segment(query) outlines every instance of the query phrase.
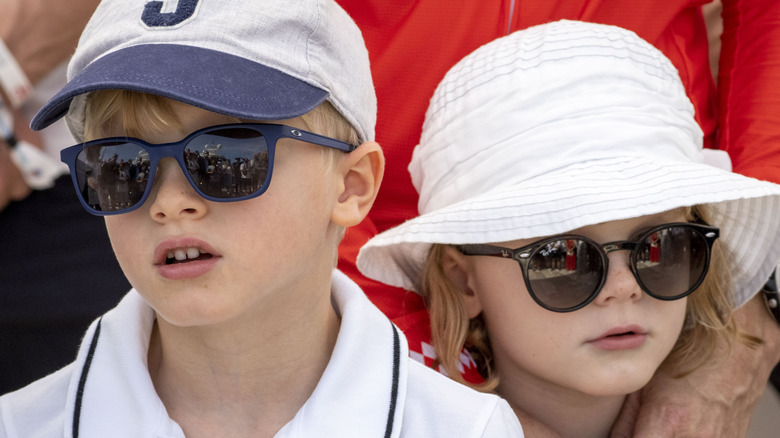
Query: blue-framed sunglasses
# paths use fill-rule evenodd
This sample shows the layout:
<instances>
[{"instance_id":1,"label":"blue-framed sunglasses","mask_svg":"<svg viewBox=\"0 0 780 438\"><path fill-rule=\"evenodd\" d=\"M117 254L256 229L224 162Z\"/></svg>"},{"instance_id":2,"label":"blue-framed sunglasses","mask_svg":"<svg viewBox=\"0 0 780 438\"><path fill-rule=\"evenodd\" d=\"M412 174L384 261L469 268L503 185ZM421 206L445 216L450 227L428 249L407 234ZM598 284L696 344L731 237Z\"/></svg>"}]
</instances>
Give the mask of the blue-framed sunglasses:
<instances>
[{"instance_id":1,"label":"blue-framed sunglasses","mask_svg":"<svg viewBox=\"0 0 780 438\"><path fill-rule=\"evenodd\" d=\"M521 248L513 249L483 244L468 244L455 246L462 254L472 256L491 256L513 259L519 263L527 290L536 303L549 310L557 312L569 312L582 308L595 299L605 284L609 265L608 253L623 250L630 251L629 263L632 272L641 289L653 298L667 301L681 299L696 290L706 278L710 262L712 247L719 234L718 228L702 224L690 223L668 223L645 230L629 241L617 241L600 244L587 237L573 234L558 235L543 239Z\"/></svg>"},{"instance_id":2,"label":"blue-framed sunglasses","mask_svg":"<svg viewBox=\"0 0 780 438\"><path fill-rule=\"evenodd\" d=\"M122 137L98 139L66 148L61 153L61 160L68 165L80 201L89 213L103 216L130 212L141 206L150 194L159 161L167 156L176 159L186 178L198 194L209 201L222 202L241 201L259 196L266 191L271 181L276 144L280 138L289 138L347 152L354 150L356 146L338 140L284 125L259 123L242 123L213 126L195 131L180 141L163 144L152 144L136 138Z\"/></svg>"}]
</instances>

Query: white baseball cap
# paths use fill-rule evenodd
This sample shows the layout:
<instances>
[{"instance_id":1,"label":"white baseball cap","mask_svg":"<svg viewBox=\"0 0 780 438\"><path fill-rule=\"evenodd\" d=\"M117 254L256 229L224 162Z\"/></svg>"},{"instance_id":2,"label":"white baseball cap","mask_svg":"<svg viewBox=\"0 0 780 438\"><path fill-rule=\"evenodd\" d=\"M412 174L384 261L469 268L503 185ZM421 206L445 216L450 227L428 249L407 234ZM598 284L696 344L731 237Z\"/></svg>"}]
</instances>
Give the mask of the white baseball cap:
<instances>
[{"instance_id":1,"label":"white baseball cap","mask_svg":"<svg viewBox=\"0 0 780 438\"><path fill-rule=\"evenodd\" d=\"M373 140L376 117L376 101L365 44L356 23L332 0L186 0L170 1L128 0L103 0L86 27L68 69L69 83L42 108L32 121L32 129L42 129L64 115L75 138L83 142L84 99L87 92L104 89L124 89L159 95L222 114L253 120L276 120L296 117L306 113L327 100L354 126L361 141Z\"/></svg>"},{"instance_id":2,"label":"white baseball cap","mask_svg":"<svg viewBox=\"0 0 780 438\"><path fill-rule=\"evenodd\" d=\"M676 69L664 55L632 32L612 26L561 20L519 31L483 46L452 67L438 87L428 108L420 142L408 167L419 195L419 216L374 237L361 249L356 264L366 276L396 286L418 291L421 271L431 245L501 242L560 234L589 225L659 213L681 207L705 204L711 206L713 224L719 227L737 290L736 304L742 304L761 287L780 258L780 186L746 177L704 163L703 136Z\"/></svg>"}]
</instances>

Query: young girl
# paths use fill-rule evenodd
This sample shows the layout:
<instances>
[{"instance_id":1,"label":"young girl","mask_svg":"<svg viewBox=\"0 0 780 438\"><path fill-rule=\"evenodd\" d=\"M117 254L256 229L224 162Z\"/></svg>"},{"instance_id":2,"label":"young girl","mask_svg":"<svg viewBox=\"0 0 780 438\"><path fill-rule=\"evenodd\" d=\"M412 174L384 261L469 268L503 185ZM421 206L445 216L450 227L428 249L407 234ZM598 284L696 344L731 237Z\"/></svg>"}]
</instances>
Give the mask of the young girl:
<instances>
[{"instance_id":1,"label":"young girl","mask_svg":"<svg viewBox=\"0 0 780 438\"><path fill-rule=\"evenodd\" d=\"M432 98L421 138L409 168L419 196L420 216L373 238L360 252L357 265L369 277L422 294L429 308L436 356L445 373L462 382L458 369L474 360L485 380L476 388L501 394L518 411L529 413L565 437L607 437L627 395L645 385L662 363L684 375L716 355L716 341L762 342L737 331L730 313L759 289L780 257L780 187L734 174L703 163L718 153L702 150L702 134L676 70L660 52L629 31L609 26L563 21L530 28L489 43L465 58L448 72ZM459 354L465 343L472 357Z\"/></svg>"}]
</instances>

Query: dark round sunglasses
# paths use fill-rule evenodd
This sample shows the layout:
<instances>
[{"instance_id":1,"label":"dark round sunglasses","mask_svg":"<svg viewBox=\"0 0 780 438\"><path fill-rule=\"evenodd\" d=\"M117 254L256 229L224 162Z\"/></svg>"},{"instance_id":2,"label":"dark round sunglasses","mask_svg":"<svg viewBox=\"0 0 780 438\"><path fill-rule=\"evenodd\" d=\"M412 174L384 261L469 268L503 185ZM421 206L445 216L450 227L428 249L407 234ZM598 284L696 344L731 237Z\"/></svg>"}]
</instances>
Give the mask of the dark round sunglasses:
<instances>
[{"instance_id":1,"label":"dark round sunglasses","mask_svg":"<svg viewBox=\"0 0 780 438\"><path fill-rule=\"evenodd\" d=\"M159 161L166 156L176 159L184 175L198 194L209 201L222 202L241 201L259 196L266 191L271 181L276 144L280 138L289 138L347 152L354 150L356 146L334 139L284 125L256 123L243 123L213 126L196 131L179 141L163 144L152 144L136 138L122 137L98 139L66 148L61 153L61 160L68 165L78 196L86 210L95 215L111 215L130 212L141 206L150 194Z\"/></svg>"},{"instance_id":2,"label":"dark round sunglasses","mask_svg":"<svg viewBox=\"0 0 780 438\"><path fill-rule=\"evenodd\" d=\"M527 289L531 296L540 306L555 312L569 312L582 308L595 299L605 283L609 265L608 252L630 250L630 268L641 289L650 296L660 300L677 300L693 292L704 280L708 271L713 243L719 236L719 228L691 223L670 223L657 226L644 231L631 241L618 241L600 244L586 237L572 234L549 237L517 249L481 244L456 245L457 249L466 256L491 256L514 259L519 263Z\"/></svg>"}]
</instances>

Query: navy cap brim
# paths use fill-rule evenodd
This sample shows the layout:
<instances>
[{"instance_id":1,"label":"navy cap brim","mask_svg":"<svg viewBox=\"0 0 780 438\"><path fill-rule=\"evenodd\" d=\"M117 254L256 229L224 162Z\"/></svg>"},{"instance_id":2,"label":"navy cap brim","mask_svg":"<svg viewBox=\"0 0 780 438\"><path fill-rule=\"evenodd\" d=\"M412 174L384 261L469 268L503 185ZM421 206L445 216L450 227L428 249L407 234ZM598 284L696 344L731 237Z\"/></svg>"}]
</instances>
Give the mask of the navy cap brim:
<instances>
[{"instance_id":1,"label":"navy cap brim","mask_svg":"<svg viewBox=\"0 0 780 438\"><path fill-rule=\"evenodd\" d=\"M32 120L31 127L35 130L43 129L67 114L72 100L77 96L97 90L114 89L130 90L158 95L218 113L245 119L260 120L277 120L297 117L308 112L326 100L329 93L273 68L233 55L213 50L184 45L170 44L147 44L124 48L106 55L94 61L80 72L59 92L42 107Z\"/></svg>"}]
</instances>

